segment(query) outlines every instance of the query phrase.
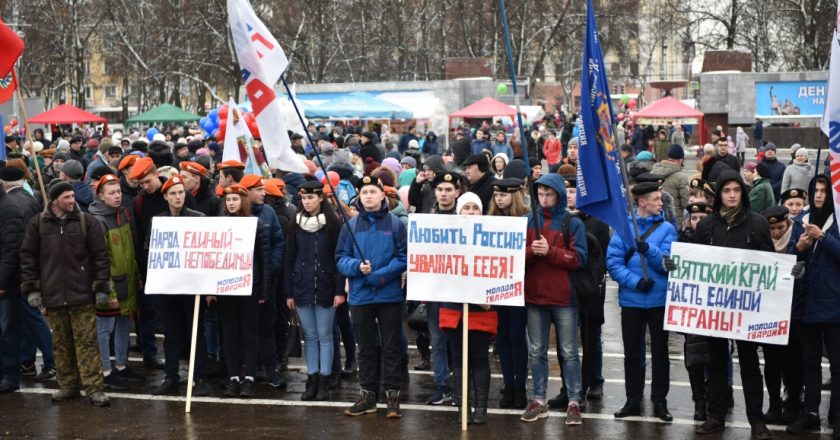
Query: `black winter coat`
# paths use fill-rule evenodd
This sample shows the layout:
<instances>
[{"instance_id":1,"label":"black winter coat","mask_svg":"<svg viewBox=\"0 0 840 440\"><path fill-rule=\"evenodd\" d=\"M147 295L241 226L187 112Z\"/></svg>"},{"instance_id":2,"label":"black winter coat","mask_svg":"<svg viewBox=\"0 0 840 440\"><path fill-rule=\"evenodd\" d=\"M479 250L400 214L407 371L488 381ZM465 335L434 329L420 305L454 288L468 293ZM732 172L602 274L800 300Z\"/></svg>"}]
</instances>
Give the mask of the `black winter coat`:
<instances>
[{"instance_id":1,"label":"black winter coat","mask_svg":"<svg viewBox=\"0 0 840 440\"><path fill-rule=\"evenodd\" d=\"M216 195L209 179L205 177L200 177L200 185L196 195L194 196L196 205L195 210L201 212L207 216L218 216L222 214L222 200Z\"/></svg>"},{"instance_id":2,"label":"black winter coat","mask_svg":"<svg viewBox=\"0 0 840 440\"><path fill-rule=\"evenodd\" d=\"M23 207L18 205L0 187L0 287L4 292L0 294L0 298L20 295L20 261L19 254L25 226Z\"/></svg>"},{"instance_id":3,"label":"black winter coat","mask_svg":"<svg viewBox=\"0 0 840 440\"><path fill-rule=\"evenodd\" d=\"M270 266L271 252L269 228L265 223L258 220L257 229L255 240L253 272L254 278L252 296L266 301L272 296L270 291L272 284L272 280Z\"/></svg>"},{"instance_id":4,"label":"black winter coat","mask_svg":"<svg viewBox=\"0 0 840 440\"><path fill-rule=\"evenodd\" d=\"M492 172L487 172L484 176L475 183L470 185L469 191L478 195L483 205L483 214L486 215L489 210L493 196L494 190L495 177Z\"/></svg>"},{"instance_id":5,"label":"black winter coat","mask_svg":"<svg viewBox=\"0 0 840 440\"><path fill-rule=\"evenodd\" d=\"M286 254L286 259L284 279L284 290L287 297L295 300L296 305L310 305L317 304L323 307L332 307L335 296L344 295L345 279L338 271L336 267L336 250L340 229L336 227L323 227L315 233L306 232L294 222L291 226Z\"/></svg>"},{"instance_id":6,"label":"black winter coat","mask_svg":"<svg viewBox=\"0 0 840 440\"><path fill-rule=\"evenodd\" d=\"M706 216L697 225L694 243L723 247L754 250L770 252L775 251L770 232L769 223L765 217L751 210L748 195L747 187L737 172L729 170L721 174L718 188L722 188L727 182L736 181L742 186L742 212L732 225L727 224L720 212L723 206L722 199L722 191L717 192L714 202L714 213Z\"/></svg>"}]
</instances>

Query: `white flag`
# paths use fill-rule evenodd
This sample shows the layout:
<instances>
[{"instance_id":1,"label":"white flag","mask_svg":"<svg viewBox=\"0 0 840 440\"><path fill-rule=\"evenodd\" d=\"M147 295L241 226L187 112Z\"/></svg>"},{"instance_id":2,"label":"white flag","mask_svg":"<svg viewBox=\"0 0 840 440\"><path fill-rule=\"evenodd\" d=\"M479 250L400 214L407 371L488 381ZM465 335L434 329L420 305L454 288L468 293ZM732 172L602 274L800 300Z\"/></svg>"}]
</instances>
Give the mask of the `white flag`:
<instances>
[{"instance_id":1,"label":"white flag","mask_svg":"<svg viewBox=\"0 0 840 440\"><path fill-rule=\"evenodd\" d=\"M233 42L245 85L262 138L267 161L271 167L285 171L305 173L309 171L301 159L293 152L283 119L280 104L273 88L288 65L288 61L280 45L257 16L247 0L228 0L227 5Z\"/></svg>"},{"instance_id":2,"label":"white flag","mask_svg":"<svg viewBox=\"0 0 840 440\"><path fill-rule=\"evenodd\" d=\"M837 19L831 42L831 53L828 84L824 114L821 121L821 129L829 138L830 174L835 210L835 222L840 220L840 0L838 0Z\"/></svg>"},{"instance_id":3,"label":"white flag","mask_svg":"<svg viewBox=\"0 0 840 440\"><path fill-rule=\"evenodd\" d=\"M223 154L222 161L234 160L246 164L245 173L248 174L265 175L254 153L253 144L253 138L249 129L243 118L243 113L231 98L228 104L228 112L226 124Z\"/></svg>"}]
</instances>

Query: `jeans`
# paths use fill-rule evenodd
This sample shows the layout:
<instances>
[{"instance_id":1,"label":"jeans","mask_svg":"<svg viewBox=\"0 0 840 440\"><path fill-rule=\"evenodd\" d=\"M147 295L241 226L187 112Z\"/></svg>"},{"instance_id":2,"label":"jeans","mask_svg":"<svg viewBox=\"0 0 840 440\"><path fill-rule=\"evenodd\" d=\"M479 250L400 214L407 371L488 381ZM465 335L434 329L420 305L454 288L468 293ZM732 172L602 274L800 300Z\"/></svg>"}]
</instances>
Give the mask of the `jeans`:
<instances>
[{"instance_id":1,"label":"jeans","mask_svg":"<svg viewBox=\"0 0 840 440\"><path fill-rule=\"evenodd\" d=\"M5 383L17 387L20 383L21 315L21 304L17 295L16 296L0 297L0 383Z\"/></svg>"},{"instance_id":2,"label":"jeans","mask_svg":"<svg viewBox=\"0 0 840 440\"><path fill-rule=\"evenodd\" d=\"M307 374L320 374L324 376L332 374L333 360L334 356L333 347L333 335L335 308L316 305L300 305L296 307L303 333Z\"/></svg>"},{"instance_id":3,"label":"jeans","mask_svg":"<svg viewBox=\"0 0 840 440\"><path fill-rule=\"evenodd\" d=\"M370 391L378 395L380 380L380 364L382 368L382 382L386 390L400 390L400 327L402 326L401 303L393 303L378 303L356 306L351 306L351 313L358 343L358 374L360 386L363 390Z\"/></svg>"},{"instance_id":4,"label":"jeans","mask_svg":"<svg viewBox=\"0 0 840 440\"><path fill-rule=\"evenodd\" d=\"M36 357L36 348L41 351L43 359L43 367L48 368L54 368L56 364L53 351L53 338L51 330L46 320L39 310L29 305L25 297L21 296L20 317L20 326L22 337L20 340L20 362L24 365L30 365L34 364Z\"/></svg>"},{"instance_id":5,"label":"jeans","mask_svg":"<svg viewBox=\"0 0 840 440\"><path fill-rule=\"evenodd\" d=\"M652 374L651 399L656 403L665 403L669 388L670 378L668 348L668 332L663 330L664 316L664 307L646 309L629 307L622 307L621 312L622 336L624 347L624 357L625 389L627 402L633 404L641 404L642 400L645 381L645 371L639 367L644 345L640 345L639 331L644 334L646 326L650 333L652 360ZM640 341L644 344L644 337Z\"/></svg>"},{"instance_id":6,"label":"jeans","mask_svg":"<svg viewBox=\"0 0 840 440\"><path fill-rule=\"evenodd\" d=\"M822 370L821 366L822 352L824 343L828 356L831 376L830 411L828 417L829 425L834 426L840 422L840 417L836 416L840 409L840 323L803 323L800 327L800 338L802 345L804 367L805 411L819 413L821 394Z\"/></svg>"},{"instance_id":7,"label":"jeans","mask_svg":"<svg viewBox=\"0 0 840 440\"><path fill-rule=\"evenodd\" d=\"M110 371L112 366L110 359L110 338L113 333L114 339L114 348L116 363L117 366L126 366L128 361L129 338L130 326L130 316L118 315L120 316L97 316L96 321L98 343L103 371Z\"/></svg>"},{"instance_id":8,"label":"jeans","mask_svg":"<svg viewBox=\"0 0 840 440\"><path fill-rule=\"evenodd\" d=\"M449 386L450 373L448 359L448 342L445 334L439 326L439 315L440 303L432 302L427 302L427 317L428 325L431 341L432 360L434 372L435 384L439 387L445 388Z\"/></svg>"},{"instance_id":9,"label":"jeans","mask_svg":"<svg viewBox=\"0 0 840 440\"><path fill-rule=\"evenodd\" d=\"M752 342L738 340L736 343L738 351L740 370L747 416L750 423L763 422L764 416L762 411L763 401L763 381L757 351L759 344ZM730 355L729 340L720 338L709 338L708 342L710 358L710 363L707 368L708 376L709 396L708 400L709 410L709 416L720 421L724 421L728 407L727 403L729 392L727 381L727 363Z\"/></svg>"},{"instance_id":10,"label":"jeans","mask_svg":"<svg viewBox=\"0 0 840 440\"><path fill-rule=\"evenodd\" d=\"M158 295L148 295L141 289L137 294L137 315L135 321L135 328L137 336L137 342L144 357L156 356L158 352L156 344L155 333L155 327L158 311Z\"/></svg>"},{"instance_id":11,"label":"jeans","mask_svg":"<svg viewBox=\"0 0 840 440\"><path fill-rule=\"evenodd\" d=\"M497 310L499 321L497 331L496 342L505 386L525 387L527 379L528 348L526 335L527 321L527 315L525 307L499 306Z\"/></svg>"},{"instance_id":12,"label":"jeans","mask_svg":"<svg viewBox=\"0 0 840 440\"><path fill-rule=\"evenodd\" d=\"M553 321L555 325L558 348L563 360L563 380L567 387L569 401L581 401L581 367L578 343L578 310L574 307L545 306L526 304L527 315L528 335L530 339L529 357L532 368L535 400L544 401L547 393L548 377L548 352L550 326Z\"/></svg>"}]
</instances>

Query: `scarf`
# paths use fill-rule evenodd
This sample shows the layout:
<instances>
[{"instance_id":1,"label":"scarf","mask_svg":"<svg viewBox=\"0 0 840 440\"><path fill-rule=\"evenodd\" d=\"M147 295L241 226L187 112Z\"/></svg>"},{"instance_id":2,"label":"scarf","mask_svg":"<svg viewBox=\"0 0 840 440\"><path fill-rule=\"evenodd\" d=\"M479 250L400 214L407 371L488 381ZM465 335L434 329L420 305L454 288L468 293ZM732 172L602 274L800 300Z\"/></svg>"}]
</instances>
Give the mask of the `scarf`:
<instances>
[{"instance_id":1,"label":"scarf","mask_svg":"<svg viewBox=\"0 0 840 440\"><path fill-rule=\"evenodd\" d=\"M786 253L787 249L792 233L792 226L788 219L788 227L786 231L783 236L778 239L773 239L776 253Z\"/></svg>"},{"instance_id":2,"label":"scarf","mask_svg":"<svg viewBox=\"0 0 840 440\"><path fill-rule=\"evenodd\" d=\"M720 214L728 225L732 225L739 217L743 211L743 209L740 205L736 208L729 209L725 208L721 208Z\"/></svg>"},{"instance_id":3,"label":"scarf","mask_svg":"<svg viewBox=\"0 0 840 440\"><path fill-rule=\"evenodd\" d=\"M297 224L303 231L311 233L315 233L326 225L325 215L321 213L314 217L313 216L305 215L302 213L298 213L296 217Z\"/></svg>"}]
</instances>

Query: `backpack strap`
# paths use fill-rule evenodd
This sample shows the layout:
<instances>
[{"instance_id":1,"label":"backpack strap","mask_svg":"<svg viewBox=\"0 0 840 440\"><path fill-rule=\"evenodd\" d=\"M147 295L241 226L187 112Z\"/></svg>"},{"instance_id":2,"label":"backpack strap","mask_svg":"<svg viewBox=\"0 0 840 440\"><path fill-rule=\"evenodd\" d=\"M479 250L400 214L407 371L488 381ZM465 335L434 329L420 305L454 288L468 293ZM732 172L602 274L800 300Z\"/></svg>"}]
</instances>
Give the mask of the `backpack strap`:
<instances>
[{"instance_id":1,"label":"backpack strap","mask_svg":"<svg viewBox=\"0 0 840 440\"><path fill-rule=\"evenodd\" d=\"M80 223L82 238L83 242L86 243L87 230L86 217L85 213L81 211L80 212Z\"/></svg>"},{"instance_id":2,"label":"backpack strap","mask_svg":"<svg viewBox=\"0 0 840 440\"><path fill-rule=\"evenodd\" d=\"M395 215L389 213L390 218L391 222L391 227L393 246L393 257L396 258L399 254L399 250L398 246L397 235L399 231L399 226L400 222L399 218Z\"/></svg>"},{"instance_id":3,"label":"backpack strap","mask_svg":"<svg viewBox=\"0 0 840 440\"><path fill-rule=\"evenodd\" d=\"M665 222L663 221L656 221L639 239L640 241L644 241L660 226ZM635 248L631 248L625 255L624 261L626 265L630 260L637 250Z\"/></svg>"}]
</instances>

